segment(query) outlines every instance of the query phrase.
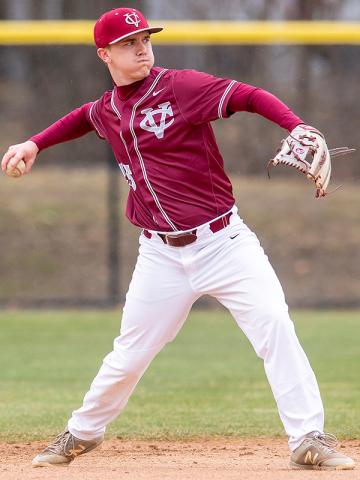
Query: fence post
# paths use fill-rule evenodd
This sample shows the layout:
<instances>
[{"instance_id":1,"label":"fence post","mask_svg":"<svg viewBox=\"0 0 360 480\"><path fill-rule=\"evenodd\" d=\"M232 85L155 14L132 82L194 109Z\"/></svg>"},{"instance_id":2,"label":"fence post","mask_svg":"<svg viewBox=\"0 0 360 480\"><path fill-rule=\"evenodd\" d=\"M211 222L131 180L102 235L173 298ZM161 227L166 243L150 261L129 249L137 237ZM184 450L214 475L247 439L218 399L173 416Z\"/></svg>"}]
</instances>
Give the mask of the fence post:
<instances>
[{"instance_id":1,"label":"fence post","mask_svg":"<svg viewBox=\"0 0 360 480\"><path fill-rule=\"evenodd\" d=\"M120 207L121 199L119 183L119 174L120 172L113 154L112 150L108 147L107 162L107 201L108 223L107 233L108 239L108 267L107 304L112 306L117 304L120 300L121 291L120 272L120 252L119 250L120 244L119 240L120 236Z\"/></svg>"}]
</instances>

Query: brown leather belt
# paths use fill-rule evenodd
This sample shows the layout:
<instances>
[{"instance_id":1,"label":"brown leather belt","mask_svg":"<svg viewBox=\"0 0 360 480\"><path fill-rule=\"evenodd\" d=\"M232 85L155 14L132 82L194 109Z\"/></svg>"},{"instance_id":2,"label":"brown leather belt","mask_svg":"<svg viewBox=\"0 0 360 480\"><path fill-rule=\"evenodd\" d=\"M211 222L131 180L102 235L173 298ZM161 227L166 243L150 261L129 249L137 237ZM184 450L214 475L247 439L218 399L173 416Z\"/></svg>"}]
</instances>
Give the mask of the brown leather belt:
<instances>
[{"instance_id":1,"label":"brown leather belt","mask_svg":"<svg viewBox=\"0 0 360 480\"><path fill-rule=\"evenodd\" d=\"M164 234L158 233L157 235L162 239L165 244L175 247L182 247L191 244L197 240L196 229L192 230L194 231L178 234ZM215 220L209 224L210 230L214 233L218 232L224 228L229 225L232 212L230 212L225 215ZM143 233L147 238L151 238L152 233L145 229Z\"/></svg>"},{"instance_id":2,"label":"brown leather belt","mask_svg":"<svg viewBox=\"0 0 360 480\"><path fill-rule=\"evenodd\" d=\"M190 244L196 241L197 239L196 230L193 230L195 231L180 234L178 235L158 234L161 239L162 239L164 243L174 247L182 247Z\"/></svg>"}]
</instances>

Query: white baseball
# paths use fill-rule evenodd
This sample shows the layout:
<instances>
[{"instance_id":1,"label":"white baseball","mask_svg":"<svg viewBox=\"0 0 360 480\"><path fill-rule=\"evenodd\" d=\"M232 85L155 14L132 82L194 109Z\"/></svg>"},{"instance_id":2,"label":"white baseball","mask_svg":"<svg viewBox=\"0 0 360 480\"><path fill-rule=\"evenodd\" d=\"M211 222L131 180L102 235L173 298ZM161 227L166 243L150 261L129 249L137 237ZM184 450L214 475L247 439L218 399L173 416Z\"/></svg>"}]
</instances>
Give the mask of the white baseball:
<instances>
[{"instance_id":1,"label":"white baseball","mask_svg":"<svg viewBox=\"0 0 360 480\"><path fill-rule=\"evenodd\" d=\"M22 160L21 159L15 167L11 167L9 164L6 170L6 174L10 177L14 178L18 178L22 176L25 172L26 166L25 162Z\"/></svg>"}]
</instances>

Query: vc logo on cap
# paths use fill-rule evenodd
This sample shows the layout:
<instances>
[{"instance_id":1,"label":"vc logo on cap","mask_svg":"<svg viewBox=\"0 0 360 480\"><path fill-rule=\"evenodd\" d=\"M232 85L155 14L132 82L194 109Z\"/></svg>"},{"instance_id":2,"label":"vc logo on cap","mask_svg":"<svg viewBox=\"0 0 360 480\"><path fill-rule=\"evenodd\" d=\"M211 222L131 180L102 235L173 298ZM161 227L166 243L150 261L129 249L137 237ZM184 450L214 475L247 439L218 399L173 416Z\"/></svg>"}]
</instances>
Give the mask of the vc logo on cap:
<instances>
[{"instance_id":1,"label":"vc logo on cap","mask_svg":"<svg viewBox=\"0 0 360 480\"><path fill-rule=\"evenodd\" d=\"M139 16L134 12L132 13L128 13L124 14L126 24L135 25L137 28L141 21Z\"/></svg>"}]
</instances>

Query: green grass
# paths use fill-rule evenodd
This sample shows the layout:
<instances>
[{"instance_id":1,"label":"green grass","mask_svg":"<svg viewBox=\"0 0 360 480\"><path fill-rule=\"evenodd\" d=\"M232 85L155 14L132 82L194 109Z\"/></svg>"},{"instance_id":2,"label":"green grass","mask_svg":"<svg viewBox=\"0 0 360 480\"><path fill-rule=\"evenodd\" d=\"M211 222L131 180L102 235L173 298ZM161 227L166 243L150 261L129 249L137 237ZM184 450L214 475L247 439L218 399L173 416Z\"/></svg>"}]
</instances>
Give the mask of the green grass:
<instances>
[{"instance_id":1,"label":"green grass","mask_svg":"<svg viewBox=\"0 0 360 480\"><path fill-rule=\"evenodd\" d=\"M125 411L109 428L108 435L126 438L185 438L201 436L275 436L284 434L260 360L255 355L244 336L224 310L200 311L195 310L174 342L166 347L154 361L136 389ZM119 330L119 312L85 311L36 312L4 311L0 315L0 440L18 441L46 438L59 432L64 426L71 411L79 406L91 380L96 373L103 357L112 347L112 340ZM360 354L359 312L303 312L293 314L298 334L318 377L327 415L326 428L342 437L360 437L360 378L359 374Z\"/></svg>"}]
</instances>

